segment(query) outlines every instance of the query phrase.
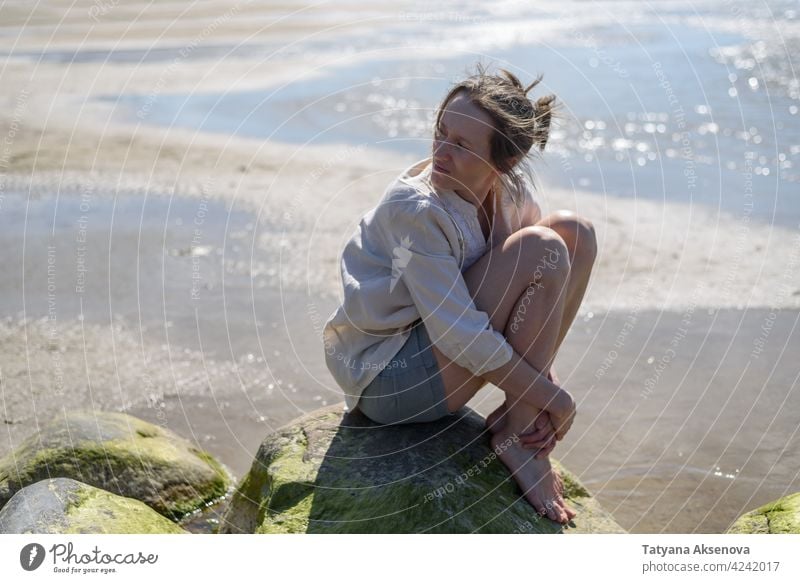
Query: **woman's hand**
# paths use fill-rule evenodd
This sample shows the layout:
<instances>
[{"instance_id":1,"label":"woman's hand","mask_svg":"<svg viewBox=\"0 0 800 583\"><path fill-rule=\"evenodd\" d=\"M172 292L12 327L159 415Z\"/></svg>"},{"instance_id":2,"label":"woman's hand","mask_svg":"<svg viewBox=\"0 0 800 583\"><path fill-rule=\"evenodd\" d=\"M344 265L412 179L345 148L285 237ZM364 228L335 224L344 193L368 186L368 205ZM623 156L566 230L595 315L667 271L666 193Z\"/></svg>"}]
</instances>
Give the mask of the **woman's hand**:
<instances>
[{"instance_id":1,"label":"woman's hand","mask_svg":"<svg viewBox=\"0 0 800 583\"><path fill-rule=\"evenodd\" d=\"M549 455L555 447L556 441L556 431L548 411L541 410L534 421L534 430L520 435L521 446L526 449L537 449L539 450L534 457L540 459Z\"/></svg>"},{"instance_id":2,"label":"woman's hand","mask_svg":"<svg viewBox=\"0 0 800 583\"><path fill-rule=\"evenodd\" d=\"M534 456L537 460L549 455L555 447L557 441L563 438L571 426L576 411L574 401L569 393L561 389L558 400L554 402L550 411L542 409L534 420L534 430L519 435L522 448L541 450ZM558 379L551 365L547 375L548 379L555 384L558 384ZM560 427L560 432L556 429Z\"/></svg>"}]
</instances>

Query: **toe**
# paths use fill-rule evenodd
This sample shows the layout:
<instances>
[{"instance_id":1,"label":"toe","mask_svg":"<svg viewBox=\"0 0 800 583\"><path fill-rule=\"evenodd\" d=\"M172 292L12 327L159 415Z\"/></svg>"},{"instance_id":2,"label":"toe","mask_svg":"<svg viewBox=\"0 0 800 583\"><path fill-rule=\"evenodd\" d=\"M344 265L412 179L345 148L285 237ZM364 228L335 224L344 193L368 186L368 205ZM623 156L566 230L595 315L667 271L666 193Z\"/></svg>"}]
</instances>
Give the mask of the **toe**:
<instances>
[{"instance_id":1,"label":"toe","mask_svg":"<svg viewBox=\"0 0 800 583\"><path fill-rule=\"evenodd\" d=\"M572 517L567 509L567 508L566 504L562 503L562 522L567 523Z\"/></svg>"},{"instance_id":2,"label":"toe","mask_svg":"<svg viewBox=\"0 0 800 583\"><path fill-rule=\"evenodd\" d=\"M575 517L577 513L574 509L570 507L565 499L564 500L563 494L559 494L559 502L562 509L565 515L566 520L570 520Z\"/></svg>"},{"instance_id":3,"label":"toe","mask_svg":"<svg viewBox=\"0 0 800 583\"><path fill-rule=\"evenodd\" d=\"M573 509L566 505L565 504L565 508L569 519L570 519L574 518L577 514L577 512Z\"/></svg>"},{"instance_id":4,"label":"toe","mask_svg":"<svg viewBox=\"0 0 800 583\"><path fill-rule=\"evenodd\" d=\"M541 516L548 516L548 511L545 505L539 499L535 498L529 498L530 503L534 508L537 513Z\"/></svg>"},{"instance_id":5,"label":"toe","mask_svg":"<svg viewBox=\"0 0 800 583\"><path fill-rule=\"evenodd\" d=\"M567 521L567 514L559 500L554 500L552 506L555 512L556 516L555 520L558 522L563 523Z\"/></svg>"},{"instance_id":6,"label":"toe","mask_svg":"<svg viewBox=\"0 0 800 583\"><path fill-rule=\"evenodd\" d=\"M558 506L555 502L551 500L551 501L546 504L547 517L556 522L561 522L561 513Z\"/></svg>"},{"instance_id":7,"label":"toe","mask_svg":"<svg viewBox=\"0 0 800 583\"><path fill-rule=\"evenodd\" d=\"M533 507L540 516L549 518L551 520L558 521L558 510L551 500L549 501L546 499L534 496L531 496L529 499Z\"/></svg>"},{"instance_id":8,"label":"toe","mask_svg":"<svg viewBox=\"0 0 800 583\"><path fill-rule=\"evenodd\" d=\"M576 511L571 508L563 498L559 499L560 506L564 514L565 521L569 521L577 514Z\"/></svg>"}]
</instances>

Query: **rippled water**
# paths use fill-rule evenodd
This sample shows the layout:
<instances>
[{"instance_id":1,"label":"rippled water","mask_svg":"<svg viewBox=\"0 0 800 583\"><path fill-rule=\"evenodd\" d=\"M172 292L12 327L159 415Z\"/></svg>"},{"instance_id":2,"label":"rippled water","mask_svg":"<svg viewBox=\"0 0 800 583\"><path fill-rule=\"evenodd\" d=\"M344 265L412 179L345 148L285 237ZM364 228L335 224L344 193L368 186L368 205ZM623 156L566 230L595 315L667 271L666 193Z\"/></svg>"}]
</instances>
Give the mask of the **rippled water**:
<instances>
[{"instance_id":1,"label":"rippled water","mask_svg":"<svg viewBox=\"0 0 800 583\"><path fill-rule=\"evenodd\" d=\"M374 25L331 38L298 39L289 49L294 54L326 54L327 66L285 85L257 90L202 94L107 96L118 105L118 114L128 119L300 143L338 143L363 144L424 156L430 147L430 130L435 108L448 87L478 58L511 68L525 80L544 73L542 91L556 93L562 104L562 119L555 121L548 148L539 170L547 183L621 196L700 203L765 222L795 227L800 221L798 189L800 156L800 88L791 58L800 43L800 23L796 2L771 1L749 5L715 0L711 2L590 2L591 10L580 10L581 2L503 3L481 6L463 2L446 2L437 10L374 16Z\"/></svg>"}]
</instances>

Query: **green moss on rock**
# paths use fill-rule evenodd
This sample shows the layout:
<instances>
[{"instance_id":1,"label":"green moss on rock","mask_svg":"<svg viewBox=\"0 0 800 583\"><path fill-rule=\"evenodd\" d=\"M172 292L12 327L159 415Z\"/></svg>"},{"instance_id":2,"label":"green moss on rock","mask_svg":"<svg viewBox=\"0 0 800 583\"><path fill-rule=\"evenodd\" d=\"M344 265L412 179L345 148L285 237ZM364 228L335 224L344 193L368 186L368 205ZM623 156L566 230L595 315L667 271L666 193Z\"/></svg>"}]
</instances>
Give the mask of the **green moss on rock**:
<instances>
[{"instance_id":1,"label":"green moss on rock","mask_svg":"<svg viewBox=\"0 0 800 583\"><path fill-rule=\"evenodd\" d=\"M126 497L136 498L168 518L177 519L202 507L207 503L225 495L231 483L230 473L208 454L194 447L186 440L165 429L122 413L93 412L71 412L47 425L0 462L0 508L21 488L47 478L68 477Z\"/></svg>"},{"instance_id":2,"label":"green moss on rock","mask_svg":"<svg viewBox=\"0 0 800 583\"><path fill-rule=\"evenodd\" d=\"M733 524L725 533L730 534L800 534L800 493L796 493L771 502L741 516Z\"/></svg>"},{"instance_id":3,"label":"green moss on rock","mask_svg":"<svg viewBox=\"0 0 800 583\"><path fill-rule=\"evenodd\" d=\"M140 501L119 496L69 478L55 478L41 481L19 490L0 511L0 533L7 534L187 534L187 532Z\"/></svg>"},{"instance_id":4,"label":"green moss on rock","mask_svg":"<svg viewBox=\"0 0 800 583\"><path fill-rule=\"evenodd\" d=\"M625 532L596 502L576 478L554 461L562 476L568 501L579 514L566 528L539 515L523 497L515 481L491 447L482 416L465 407L458 414L436 422L395 426L379 426L360 414L342 415L341 405L334 405L299 419L264 439L249 472L235 491L220 527L220 532L271 533L439 533L472 532L490 533Z\"/></svg>"}]
</instances>

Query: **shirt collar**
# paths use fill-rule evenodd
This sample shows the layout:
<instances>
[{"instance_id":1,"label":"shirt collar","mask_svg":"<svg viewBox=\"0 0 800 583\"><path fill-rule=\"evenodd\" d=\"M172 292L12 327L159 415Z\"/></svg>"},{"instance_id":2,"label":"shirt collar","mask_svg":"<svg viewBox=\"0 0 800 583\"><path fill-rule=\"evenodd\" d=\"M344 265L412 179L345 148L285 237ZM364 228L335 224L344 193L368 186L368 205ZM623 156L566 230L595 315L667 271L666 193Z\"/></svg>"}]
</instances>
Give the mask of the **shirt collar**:
<instances>
[{"instance_id":1,"label":"shirt collar","mask_svg":"<svg viewBox=\"0 0 800 583\"><path fill-rule=\"evenodd\" d=\"M447 199L447 201L457 206L459 210L468 216L478 219L478 210L476 206L466 200L453 190L449 189L435 188L432 183L431 179L432 169L432 158L425 158L415 163L407 169L404 175L407 182L423 187L429 192L434 192L439 196ZM500 194L501 199L504 195L505 191L505 187L501 185ZM497 212L497 201L495 201L495 212Z\"/></svg>"}]
</instances>

